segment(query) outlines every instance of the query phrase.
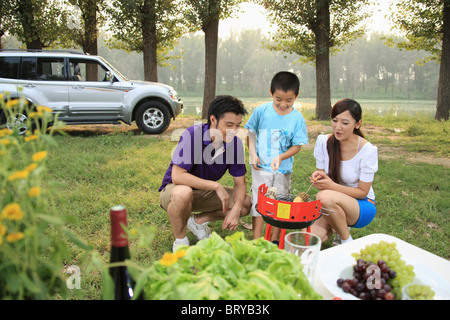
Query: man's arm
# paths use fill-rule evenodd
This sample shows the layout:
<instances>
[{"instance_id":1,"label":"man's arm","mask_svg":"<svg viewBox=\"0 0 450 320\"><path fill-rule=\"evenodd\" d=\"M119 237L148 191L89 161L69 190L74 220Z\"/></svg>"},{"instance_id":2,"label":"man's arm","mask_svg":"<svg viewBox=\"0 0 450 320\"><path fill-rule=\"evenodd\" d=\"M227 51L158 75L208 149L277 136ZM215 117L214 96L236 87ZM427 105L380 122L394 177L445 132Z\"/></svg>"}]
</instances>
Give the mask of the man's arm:
<instances>
[{"instance_id":1,"label":"man's arm","mask_svg":"<svg viewBox=\"0 0 450 320\"><path fill-rule=\"evenodd\" d=\"M200 178L188 172L184 169L176 165L173 165L172 172L172 181L174 184L183 185L189 186L196 189L205 190L214 190L217 194L222 203L223 210L224 214L229 208L229 194L221 184L215 181Z\"/></svg>"},{"instance_id":2,"label":"man's arm","mask_svg":"<svg viewBox=\"0 0 450 320\"><path fill-rule=\"evenodd\" d=\"M222 229L228 229L234 231L238 226L243 204L246 194L246 190L245 175L240 177L233 177L234 183L233 195L234 205L226 215L223 224Z\"/></svg>"}]
</instances>

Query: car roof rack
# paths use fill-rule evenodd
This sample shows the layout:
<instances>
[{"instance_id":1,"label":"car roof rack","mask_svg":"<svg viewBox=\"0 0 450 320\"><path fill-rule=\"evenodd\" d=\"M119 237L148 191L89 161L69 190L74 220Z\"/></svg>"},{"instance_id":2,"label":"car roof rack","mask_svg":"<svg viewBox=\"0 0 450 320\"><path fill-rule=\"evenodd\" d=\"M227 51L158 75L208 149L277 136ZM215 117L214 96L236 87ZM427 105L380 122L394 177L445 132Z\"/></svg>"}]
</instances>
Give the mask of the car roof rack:
<instances>
[{"instance_id":1,"label":"car roof rack","mask_svg":"<svg viewBox=\"0 0 450 320\"><path fill-rule=\"evenodd\" d=\"M59 53L67 53L76 54L89 55L87 54L82 52L78 52L67 50L58 49L54 50L46 49L0 49L0 52L4 51L9 52L28 52L41 53L39 52L48 53L54 53L52 52Z\"/></svg>"}]
</instances>

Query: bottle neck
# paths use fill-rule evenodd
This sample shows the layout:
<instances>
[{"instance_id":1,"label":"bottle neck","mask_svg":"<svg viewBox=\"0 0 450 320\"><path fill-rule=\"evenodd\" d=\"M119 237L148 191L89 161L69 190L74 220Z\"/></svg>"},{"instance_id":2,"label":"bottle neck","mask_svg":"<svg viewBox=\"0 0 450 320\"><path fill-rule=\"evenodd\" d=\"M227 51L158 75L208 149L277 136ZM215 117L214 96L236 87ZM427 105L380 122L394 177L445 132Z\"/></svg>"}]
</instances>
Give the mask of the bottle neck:
<instances>
[{"instance_id":1,"label":"bottle neck","mask_svg":"<svg viewBox=\"0 0 450 320\"><path fill-rule=\"evenodd\" d=\"M122 225L126 227L127 225L127 213L125 208L121 210L111 210L110 214L111 222L111 243L112 247L124 247L128 246L128 239L127 235L123 229Z\"/></svg>"}]
</instances>

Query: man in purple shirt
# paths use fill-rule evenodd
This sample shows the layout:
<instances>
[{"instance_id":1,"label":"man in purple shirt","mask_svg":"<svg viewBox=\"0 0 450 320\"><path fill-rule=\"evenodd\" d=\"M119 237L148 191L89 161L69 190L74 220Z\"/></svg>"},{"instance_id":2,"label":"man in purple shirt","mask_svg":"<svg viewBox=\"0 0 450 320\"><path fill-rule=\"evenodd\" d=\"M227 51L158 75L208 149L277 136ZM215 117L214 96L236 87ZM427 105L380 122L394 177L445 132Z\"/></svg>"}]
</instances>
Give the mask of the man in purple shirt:
<instances>
[{"instance_id":1,"label":"man in purple shirt","mask_svg":"<svg viewBox=\"0 0 450 320\"><path fill-rule=\"evenodd\" d=\"M241 101L231 96L218 96L210 105L207 124L195 124L184 131L176 148L159 190L161 206L167 211L175 237L173 252L178 245L190 245L186 233L186 227L194 233L199 240L210 237L211 232L207 224L211 221L224 220L222 229L236 230L240 217L249 214L251 206L251 198L246 192L245 176L246 172L244 148L241 139L236 135L246 111ZM234 179L234 188L223 186L218 182L227 170ZM201 212L193 215L192 212Z\"/></svg>"}]
</instances>

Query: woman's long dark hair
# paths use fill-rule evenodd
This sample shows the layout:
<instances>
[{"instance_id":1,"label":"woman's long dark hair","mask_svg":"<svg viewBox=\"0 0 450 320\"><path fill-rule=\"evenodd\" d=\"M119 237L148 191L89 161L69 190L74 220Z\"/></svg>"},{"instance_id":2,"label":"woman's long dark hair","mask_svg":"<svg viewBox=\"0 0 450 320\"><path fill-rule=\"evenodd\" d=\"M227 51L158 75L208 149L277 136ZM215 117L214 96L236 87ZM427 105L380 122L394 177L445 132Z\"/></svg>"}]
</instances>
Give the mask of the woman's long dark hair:
<instances>
[{"instance_id":1,"label":"woman's long dark hair","mask_svg":"<svg viewBox=\"0 0 450 320\"><path fill-rule=\"evenodd\" d=\"M341 155L340 144L338 140L336 140L333 133L328 139L327 144L327 149L329 157L329 166L328 175L333 181L337 183L341 183L341 177L340 173L341 165ZM347 98L339 101L334 105L331 111L331 119L335 118L338 115L348 110L356 122L361 121L362 112L361 107L358 102L352 99ZM355 128L353 132L358 135L364 138L364 136L360 129Z\"/></svg>"}]
</instances>

